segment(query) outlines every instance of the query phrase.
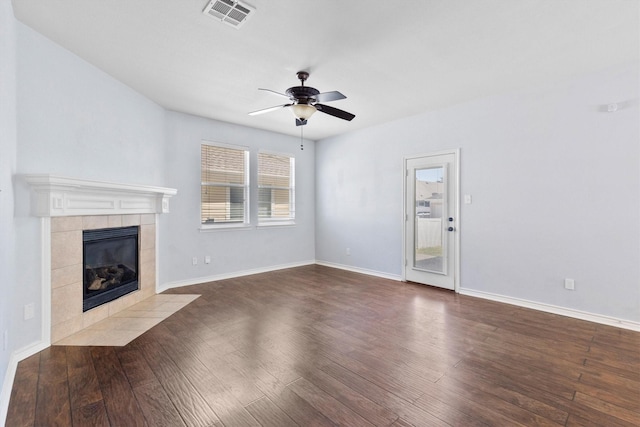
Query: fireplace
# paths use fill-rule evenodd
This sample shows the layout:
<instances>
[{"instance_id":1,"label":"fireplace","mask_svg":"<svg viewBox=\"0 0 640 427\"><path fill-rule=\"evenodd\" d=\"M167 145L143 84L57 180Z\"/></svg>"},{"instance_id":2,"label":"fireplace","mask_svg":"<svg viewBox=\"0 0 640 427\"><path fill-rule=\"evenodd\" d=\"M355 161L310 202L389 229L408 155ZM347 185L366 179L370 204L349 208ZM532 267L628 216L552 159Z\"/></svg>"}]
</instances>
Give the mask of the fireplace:
<instances>
[{"instance_id":1,"label":"fireplace","mask_svg":"<svg viewBox=\"0 0 640 427\"><path fill-rule=\"evenodd\" d=\"M139 262L138 258L139 250L139 227L135 226L87 230L83 230L83 262L84 266L83 291L83 312L116 299L122 296L139 289L138 272Z\"/></svg>"},{"instance_id":2,"label":"fireplace","mask_svg":"<svg viewBox=\"0 0 640 427\"><path fill-rule=\"evenodd\" d=\"M174 189L143 185L97 181L43 174L23 175L24 180L33 189L30 207L33 215L41 218L43 285L42 299L43 341L47 343L55 343L73 334L86 330L101 321L111 317L156 293L156 216L169 212L169 199L178 192ZM87 230L103 230L117 227L122 228L133 227L138 229L137 245L136 262L118 262L124 265L132 263L136 269L138 291L128 293L88 310L84 310L84 278L83 233ZM105 293L91 291L89 297Z\"/></svg>"}]
</instances>

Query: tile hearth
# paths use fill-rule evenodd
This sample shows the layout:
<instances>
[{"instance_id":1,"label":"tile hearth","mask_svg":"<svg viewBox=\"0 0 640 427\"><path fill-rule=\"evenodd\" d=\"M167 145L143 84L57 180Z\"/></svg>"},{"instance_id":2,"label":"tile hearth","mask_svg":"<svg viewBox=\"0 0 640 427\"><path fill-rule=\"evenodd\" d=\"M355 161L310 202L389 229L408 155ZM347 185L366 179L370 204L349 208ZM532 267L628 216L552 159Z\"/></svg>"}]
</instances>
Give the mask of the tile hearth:
<instances>
[{"instance_id":1,"label":"tile hearth","mask_svg":"<svg viewBox=\"0 0 640 427\"><path fill-rule=\"evenodd\" d=\"M123 346L139 336L199 297L201 295L189 294L159 294L150 297L134 305L92 325L55 343L54 345L85 346Z\"/></svg>"}]
</instances>

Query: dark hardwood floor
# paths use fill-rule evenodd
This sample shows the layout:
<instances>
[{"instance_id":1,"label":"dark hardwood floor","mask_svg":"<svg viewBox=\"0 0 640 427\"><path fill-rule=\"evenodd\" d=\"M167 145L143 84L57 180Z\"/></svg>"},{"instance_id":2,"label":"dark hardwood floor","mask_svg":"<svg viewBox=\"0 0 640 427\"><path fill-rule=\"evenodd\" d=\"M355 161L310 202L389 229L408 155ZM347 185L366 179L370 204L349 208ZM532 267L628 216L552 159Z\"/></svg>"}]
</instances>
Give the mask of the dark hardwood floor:
<instances>
[{"instance_id":1,"label":"dark hardwood floor","mask_svg":"<svg viewBox=\"0 0 640 427\"><path fill-rule=\"evenodd\" d=\"M416 284L403 283L319 266L309 266L174 289L169 293L198 293L200 298L124 347L75 347L53 346L19 363L11 398L6 426L334 426L538 425L543 426L640 426L640 333L464 296Z\"/></svg>"}]
</instances>

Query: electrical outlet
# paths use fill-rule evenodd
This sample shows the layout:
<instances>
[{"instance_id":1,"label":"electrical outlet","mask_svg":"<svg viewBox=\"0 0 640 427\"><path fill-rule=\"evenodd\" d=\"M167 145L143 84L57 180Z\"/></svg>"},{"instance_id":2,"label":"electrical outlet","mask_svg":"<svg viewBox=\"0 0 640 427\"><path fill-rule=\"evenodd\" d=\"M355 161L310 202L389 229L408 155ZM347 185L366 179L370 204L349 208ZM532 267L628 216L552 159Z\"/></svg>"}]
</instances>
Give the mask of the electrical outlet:
<instances>
[{"instance_id":1,"label":"electrical outlet","mask_svg":"<svg viewBox=\"0 0 640 427\"><path fill-rule=\"evenodd\" d=\"M564 280L564 285L565 289L570 290L575 290L575 283L574 279L566 278Z\"/></svg>"},{"instance_id":2,"label":"electrical outlet","mask_svg":"<svg viewBox=\"0 0 640 427\"><path fill-rule=\"evenodd\" d=\"M197 257L193 257L192 260L192 265L195 266L198 264L198 259Z\"/></svg>"},{"instance_id":3,"label":"electrical outlet","mask_svg":"<svg viewBox=\"0 0 640 427\"><path fill-rule=\"evenodd\" d=\"M211 262L211 257L207 255L206 257L205 255L204 261L205 259L205 264L210 264Z\"/></svg>"},{"instance_id":4,"label":"electrical outlet","mask_svg":"<svg viewBox=\"0 0 640 427\"><path fill-rule=\"evenodd\" d=\"M35 313L34 306L33 302L29 304L26 304L24 307L24 320L28 320L33 318Z\"/></svg>"}]
</instances>

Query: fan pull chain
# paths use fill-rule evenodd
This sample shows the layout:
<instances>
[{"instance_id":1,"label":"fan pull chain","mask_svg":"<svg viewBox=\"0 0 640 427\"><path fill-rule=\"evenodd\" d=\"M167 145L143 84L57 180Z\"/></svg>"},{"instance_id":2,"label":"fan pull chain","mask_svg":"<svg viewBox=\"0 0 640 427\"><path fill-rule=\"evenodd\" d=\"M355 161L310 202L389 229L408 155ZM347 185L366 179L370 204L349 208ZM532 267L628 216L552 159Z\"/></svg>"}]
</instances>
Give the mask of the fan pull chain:
<instances>
[{"instance_id":1,"label":"fan pull chain","mask_svg":"<svg viewBox=\"0 0 640 427\"><path fill-rule=\"evenodd\" d=\"M300 142L301 140L300 148L302 152L304 150L303 143L303 132L304 126L300 126L301 134L301 139Z\"/></svg>"}]
</instances>

